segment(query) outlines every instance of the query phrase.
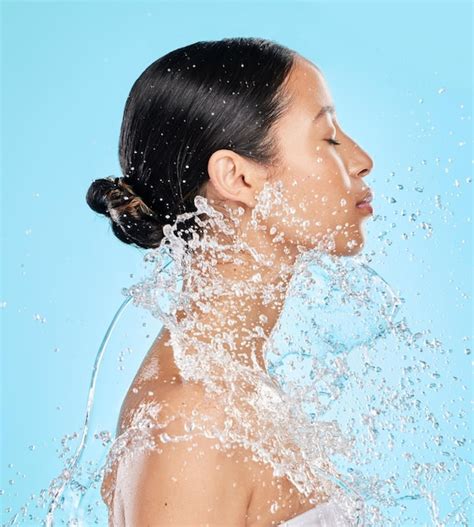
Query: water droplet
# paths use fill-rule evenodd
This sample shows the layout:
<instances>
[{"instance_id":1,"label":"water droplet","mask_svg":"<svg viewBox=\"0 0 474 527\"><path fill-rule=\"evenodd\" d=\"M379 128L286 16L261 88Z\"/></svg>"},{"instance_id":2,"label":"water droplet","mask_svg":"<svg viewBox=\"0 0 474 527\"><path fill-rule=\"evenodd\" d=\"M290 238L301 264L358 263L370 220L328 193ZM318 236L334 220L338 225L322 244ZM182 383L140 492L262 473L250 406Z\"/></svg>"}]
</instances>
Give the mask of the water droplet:
<instances>
[{"instance_id":1,"label":"water droplet","mask_svg":"<svg viewBox=\"0 0 474 527\"><path fill-rule=\"evenodd\" d=\"M184 426L186 432L188 433L192 432L195 428L196 426L194 422L192 421L188 422L186 422Z\"/></svg>"}]
</instances>

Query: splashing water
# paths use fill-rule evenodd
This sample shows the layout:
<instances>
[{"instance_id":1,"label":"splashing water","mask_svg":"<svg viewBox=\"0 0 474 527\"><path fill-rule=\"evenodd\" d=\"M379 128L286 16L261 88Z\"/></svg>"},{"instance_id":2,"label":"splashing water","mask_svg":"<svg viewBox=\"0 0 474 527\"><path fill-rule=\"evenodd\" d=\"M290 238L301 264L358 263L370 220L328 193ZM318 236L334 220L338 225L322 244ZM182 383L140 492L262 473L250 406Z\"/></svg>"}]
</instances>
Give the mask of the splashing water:
<instances>
[{"instance_id":1,"label":"splashing water","mask_svg":"<svg viewBox=\"0 0 474 527\"><path fill-rule=\"evenodd\" d=\"M402 301L360 255L348 259L330 255L335 243L331 234L298 248L297 258L270 259L238 235L241 210L229 211L230 220L213 208L205 197L195 198L196 212L179 216L175 223L164 228L165 237L159 249L148 252L144 262L152 267L146 278L124 291L126 299L115 316L99 350L94 367L83 432L64 441L80 438L77 448L60 475L41 496L37 508L47 507L46 516L36 516L26 505L8 524L17 525L31 521L33 525L106 525L105 509L97 495L98 487L113 516L118 470L143 451L160 452L170 442L189 442L199 435L217 440L223 450L238 446L250 450L256 459L271 466L276 477L285 477L314 506L331 497L341 505L351 525L397 526L417 524L416 510L424 503L434 526L468 525L467 506L469 498L449 486L468 467L464 456L465 438L457 435L457 419L462 419L445 408L441 394L439 407L427 404L426 390L446 391L442 372L432 369L439 361L430 360L430 353L448 359L444 345L427 331L412 333L406 320L400 317ZM100 445L92 463L81 462L84 451L93 447L89 427L98 371L110 334L124 308L131 303L148 311L168 328L175 361L184 382L196 386L202 396L199 406L186 408L171 416L164 402L158 400L148 388L159 375L160 363L150 361L140 371L133 389L138 400L120 434L102 431L94 437ZM275 213L290 219L301 230L307 225L298 223L279 186L266 184L252 213L251 227L257 231ZM175 229L179 221L194 217L204 233L185 242ZM450 500L450 511L443 516L437 498L440 488ZM257 320L245 311L249 299L261 309ZM275 227L269 232L276 247L285 240ZM163 296L170 295L169 307L162 307ZM168 425L175 421L178 426L171 431ZM275 503L270 512L279 511Z\"/></svg>"}]
</instances>

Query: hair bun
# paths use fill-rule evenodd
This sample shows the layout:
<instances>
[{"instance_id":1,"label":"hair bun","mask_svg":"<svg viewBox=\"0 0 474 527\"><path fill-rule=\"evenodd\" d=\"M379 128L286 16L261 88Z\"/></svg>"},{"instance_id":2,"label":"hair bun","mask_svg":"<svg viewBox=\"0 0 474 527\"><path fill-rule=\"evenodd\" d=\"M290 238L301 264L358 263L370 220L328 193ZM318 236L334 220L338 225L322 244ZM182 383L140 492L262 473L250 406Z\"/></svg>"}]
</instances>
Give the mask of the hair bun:
<instances>
[{"instance_id":1,"label":"hair bun","mask_svg":"<svg viewBox=\"0 0 474 527\"><path fill-rule=\"evenodd\" d=\"M91 185L86 196L86 200L89 206L96 212L110 217L116 221L117 215L117 209L131 208L133 199L135 206L140 206L141 211L150 215L155 215L152 211L135 192L130 184L125 182L123 177L108 176L108 177L95 180Z\"/></svg>"},{"instance_id":2,"label":"hair bun","mask_svg":"<svg viewBox=\"0 0 474 527\"><path fill-rule=\"evenodd\" d=\"M134 243L141 247L148 248L158 246L162 236L162 224L155 211L146 205L141 197L137 195L132 186L122 177L109 176L95 180L90 186L86 195L86 201L90 208L96 212L105 215L111 219L114 233L123 241L127 243Z\"/></svg>"},{"instance_id":3,"label":"hair bun","mask_svg":"<svg viewBox=\"0 0 474 527\"><path fill-rule=\"evenodd\" d=\"M98 179L92 182L87 193L86 198L87 203L91 209L98 213L109 216L109 212L112 192L118 190L120 187L120 178L111 176Z\"/></svg>"}]
</instances>

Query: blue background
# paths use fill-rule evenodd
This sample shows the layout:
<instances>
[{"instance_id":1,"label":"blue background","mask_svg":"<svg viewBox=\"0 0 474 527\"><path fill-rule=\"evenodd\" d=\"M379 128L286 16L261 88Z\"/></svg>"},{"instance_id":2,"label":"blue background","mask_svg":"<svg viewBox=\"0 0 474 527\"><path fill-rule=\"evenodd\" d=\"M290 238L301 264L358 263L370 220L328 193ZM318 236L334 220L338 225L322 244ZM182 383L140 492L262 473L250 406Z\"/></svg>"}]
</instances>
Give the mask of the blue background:
<instances>
[{"instance_id":1,"label":"blue background","mask_svg":"<svg viewBox=\"0 0 474 527\"><path fill-rule=\"evenodd\" d=\"M371 266L405 298L405 312L414 328L429 328L451 350L451 372L470 386L472 327L472 7L469 2L114 2L2 2L2 229L1 286L2 360L1 509L6 521L33 493L46 486L62 467L58 454L61 437L81 428L94 356L108 325L123 299L120 289L136 282L143 268L143 251L121 243L113 235L106 219L96 215L86 206L85 195L92 179L120 174L117 153L118 137L125 100L134 81L150 63L169 51L193 42L233 36L269 37L297 51L322 68L335 102L340 124L374 159L374 169L365 181L375 190L374 219L366 221L366 252L374 252ZM116 337L122 360L108 367L98 411L115 417L125 387L161 325L130 306ZM432 224L431 237L422 224ZM468 411L466 400L457 404ZM125 346L129 337L135 349Z\"/></svg>"}]
</instances>

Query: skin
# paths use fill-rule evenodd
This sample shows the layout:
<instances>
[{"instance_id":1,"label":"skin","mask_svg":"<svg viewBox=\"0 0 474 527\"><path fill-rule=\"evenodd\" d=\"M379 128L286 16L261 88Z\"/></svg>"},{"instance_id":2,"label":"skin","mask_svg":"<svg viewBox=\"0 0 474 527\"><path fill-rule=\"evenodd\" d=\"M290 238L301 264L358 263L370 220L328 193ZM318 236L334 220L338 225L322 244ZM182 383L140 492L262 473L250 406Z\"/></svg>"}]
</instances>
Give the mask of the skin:
<instances>
[{"instance_id":1,"label":"skin","mask_svg":"<svg viewBox=\"0 0 474 527\"><path fill-rule=\"evenodd\" d=\"M275 255L276 248L271 236L262 231L254 232L248 225L252 208L256 205L256 197L267 180L283 182L287 202L296 209L290 228L283 223L286 218L273 217L267 222L268 226L275 226L284 233L285 243L278 248L277 258L290 260L297 255L296 244L309 248L314 247L314 239L320 239L325 233L342 228L336 238L336 248L329 252L341 256L353 255L359 253L364 244L364 233L362 225L366 217L355 206L368 188L363 179L372 169L373 162L369 155L350 137L342 130L335 115L327 113L315 122L314 118L323 107L334 104L324 77L314 65L302 57L298 57L288 83L292 99L289 109L276 125L276 135L281 163L275 173L248 160L229 150L221 150L214 152L209 161L208 168L210 179L207 190L207 197L218 204L224 200L231 209L245 204L243 237L270 259ZM309 221L309 226L303 230L298 224L305 220ZM340 142L340 146L333 146L327 141L332 138ZM347 242L352 239L357 243L354 248L347 247ZM290 252L287 256L283 256L285 246ZM346 206L341 206L341 199L347 200Z\"/></svg>"},{"instance_id":2,"label":"skin","mask_svg":"<svg viewBox=\"0 0 474 527\"><path fill-rule=\"evenodd\" d=\"M245 211L240 224L241 238L273 264L270 268L256 267L254 261L245 253L240 256L248 265L218 262L214 266L223 277L234 279L247 279L258 270L266 283L289 282L292 274L283 272L284 265L291 265L302 250L314 248L327 232L335 233L335 247L327 251L338 256L356 255L363 247L365 242L363 225L368 216L354 205L363 198L369 187L363 181L373 167L373 160L340 126L335 115L326 113L315 122L315 117L324 106L335 106L329 89L319 69L299 55L295 66L288 78L288 88L291 98L290 107L274 128L279 154L279 164L269 169L251 161L230 150L224 149L214 152L208 162L209 181L205 190L206 197L217 209L228 215L241 206ZM262 325L267 336L273 327L283 306L286 290L284 286L281 292L276 293L271 305L266 305L258 295L253 294L248 298L240 298L237 306L233 298L213 297L212 303L227 320L237 310L246 319L237 321L242 329L254 327L262 313L267 317L267 323ZM268 218L258 220L267 230L252 228L250 220L259 195L266 181L273 183L282 182L285 199L295 211L288 223L288 215L280 212L277 207ZM200 337L208 341L221 330L220 321L201 312L196 303L192 311L193 320L199 320L207 325L206 334ZM212 282L206 289L206 278L197 264L189 271L201 277L201 290L212 290ZM170 353L164 359L168 373L180 377ZM236 355L245 363L249 363L249 352L242 345ZM274 236L269 234L272 227L283 234L282 242L275 243ZM266 372L264 360L257 348L257 361ZM336 139L341 145L335 146L329 143L328 139ZM212 234L221 242L228 241L216 233ZM181 321L187 315L178 311L177 318ZM200 262L208 256L199 257ZM347 203L341 206L342 198ZM210 302L203 297L201 302Z\"/></svg>"},{"instance_id":3,"label":"skin","mask_svg":"<svg viewBox=\"0 0 474 527\"><path fill-rule=\"evenodd\" d=\"M253 328L263 313L268 321L261 326L268 337L283 307L286 289L291 276L291 266L301 251L314 248L329 232L336 233L334 246L327 249L334 255L347 256L357 254L364 246L363 224L368 215L355 206L364 196L368 188L363 179L373 168L372 158L340 127L335 114L326 113L315 122L315 117L323 107L335 105L320 69L299 55L286 83L290 98L290 105L273 130L278 147L279 158L277 166L266 167L245 158L230 150L222 149L213 153L208 162L209 179L204 194L215 208L229 215L243 207L239 236L273 264L257 268L250 256L242 254L243 264L218 262L215 266L223 278L245 279L260 271L265 283L283 283L284 287L269 305L257 294L235 298L223 295L200 300L211 303L226 320L234 320L238 337ZM185 492L186 483L206 471L212 472L217 462L221 468L218 488L224 493L219 497L212 493L214 514L201 523L216 526L225 513L227 525L262 527L271 525L273 521L281 522L315 506L303 498L286 478L275 478L269 467L246 458L246 451L237 448L232 461L210 456L211 448L204 443L198 446L200 452L208 452L208 468L204 457L201 465L194 465L196 457L186 458L186 450L165 452L155 460L148 458L136 461L137 470L127 469L117 480L116 519L126 511L130 525L183 525L186 517L194 518L194 525L201 524L196 515L206 497L186 498L189 511L173 493L156 498L157 489L168 489L158 474L166 474L165 468L187 476L180 478L181 492ZM166 400L171 410L201 400L199 387L184 384L175 362L167 328L163 328L146 357L123 403L117 433L125 431L136 407L143 400ZM252 215L265 182L281 182L283 195L294 210L291 220L276 207L268 216L258 220L267 230L252 228ZM222 323L215 317L202 312L195 301L191 310L194 326L198 321L206 325L206 332L198 338L209 343L222 329ZM238 338L234 359L250 364L250 346ZM151 361L159 362L159 372L156 378L143 381L142 373ZM261 368L266 371L261 345L254 345L254 353ZM205 254L199 254L189 273L200 273L198 263L209 257ZM281 506L277 514L269 514L269 504L276 500ZM197 294L206 290L206 276L201 272L201 284ZM283 234L281 242L275 243L272 229ZM189 312L179 311L175 314L180 322L188 316ZM185 281L184 290L191 292L193 285ZM220 241L225 241L220 233L210 233ZM338 140L340 146L329 144L331 139ZM148 500L144 489L152 489ZM227 482L237 483L227 490ZM188 468L179 472L180 463ZM241 314L239 320L233 319L235 313ZM139 500L136 490L141 488ZM235 499L229 501L229 492Z\"/></svg>"}]
</instances>

